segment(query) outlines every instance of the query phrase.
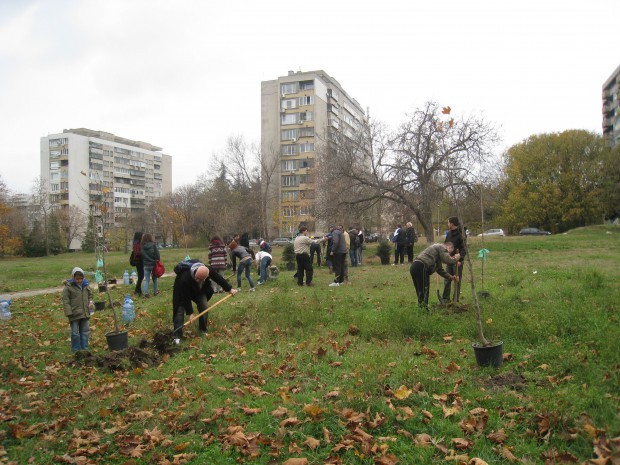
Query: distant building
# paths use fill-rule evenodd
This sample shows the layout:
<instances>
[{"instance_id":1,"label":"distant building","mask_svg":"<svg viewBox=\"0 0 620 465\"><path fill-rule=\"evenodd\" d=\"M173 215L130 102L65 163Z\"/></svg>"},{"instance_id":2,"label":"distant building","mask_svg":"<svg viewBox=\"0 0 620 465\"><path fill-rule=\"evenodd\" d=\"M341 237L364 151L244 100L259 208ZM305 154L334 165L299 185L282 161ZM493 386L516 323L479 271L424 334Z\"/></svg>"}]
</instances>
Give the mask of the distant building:
<instances>
[{"instance_id":1,"label":"distant building","mask_svg":"<svg viewBox=\"0 0 620 465\"><path fill-rule=\"evenodd\" d=\"M620 67L619 65L603 85L602 92L603 133L603 136L606 140L609 146L613 147L620 144Z\"/></svg>"},{"instance_id":2,"label":"distant building","mask_svg":"<svg viewBox=\"0 0 620 465\"><path fill-rule=\"evenodd\" d=\"M162 148L143 142L122 138L106 132L80 128L65 130L61 133L41 137L40 145L41 179L47 182L50 195L50 201L53 209L65 208L74 205L86 214L92 211L99 217L103 216L106 229L118 226L129 213L143 212L148 204L153 200L171 192L172 180L172 157L161 153ZM81 241L74 240L69 249L81 249Z\"/></svg>"},{"instance_id":3,"label":"distant building","mask_svg":"<svg viewBox=\"0 0 620 465\"><path fill-rule=\"evenodd\" d=\"M333 131L356 131L367 119L359 103L347 94L340 84L323 70L303 72L288 71L288 75L273 80L261 82L261 151L265 160L279 160L275 175L277 181L270 186L273 200L269 205L269 219L269 232L270 236L289 236L296 231L300 223L305 223L311 233L326 231L326 225L318 223L313 214L315 201L321 197L316 177L316 152L321 144L329 140Z\"/></svg>"}]
</instances>

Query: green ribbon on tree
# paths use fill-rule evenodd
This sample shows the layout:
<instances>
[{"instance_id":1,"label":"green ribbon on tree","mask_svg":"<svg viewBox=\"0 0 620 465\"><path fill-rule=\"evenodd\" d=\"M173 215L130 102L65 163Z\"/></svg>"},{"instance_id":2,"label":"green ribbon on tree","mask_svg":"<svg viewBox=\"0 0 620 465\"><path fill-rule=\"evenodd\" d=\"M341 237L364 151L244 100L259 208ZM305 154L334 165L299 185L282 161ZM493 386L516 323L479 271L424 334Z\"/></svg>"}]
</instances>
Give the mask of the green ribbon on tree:
<instances>
[{"instance_id":1,"label":"green ribbon on tree","mask_svg":"<svg viewBox=\"0 0 620 465\"><path fill-rule=\"evenodd\" d=\"M487 249L483 248L484 249L479 250L478 254L478 258L485 260L486 260L488 252L489 253L491 252Z\"/></svg>"}]
</instances>

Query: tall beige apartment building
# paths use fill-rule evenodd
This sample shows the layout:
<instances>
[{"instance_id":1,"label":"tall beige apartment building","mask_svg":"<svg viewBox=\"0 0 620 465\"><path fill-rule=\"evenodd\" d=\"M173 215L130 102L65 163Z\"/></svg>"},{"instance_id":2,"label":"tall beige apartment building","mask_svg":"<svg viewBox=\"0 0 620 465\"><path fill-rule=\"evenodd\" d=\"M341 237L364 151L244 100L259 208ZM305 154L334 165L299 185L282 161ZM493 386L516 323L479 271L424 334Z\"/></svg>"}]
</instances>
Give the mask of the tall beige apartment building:
<instances>
[{"instance_id":1,"label":"tall beige apartment building","mask_svg":"<svg viewBox=\"0 0 620 465\"><path fill-rule=\"evenodd\" d=\"M620 144L620 66L618 66L609 78L604 82L602 90L603 133L603 136L606 140L609 146L613 147Z\"/></svg>"},{"instance_id":2,"label":"tall beige apartment building","mask_svg":"<svg viewBox=\"0 0 620 465\"><path fill-rule=\"evenodd\" d=\"M333 132L339 131L345 134L359 129L366 119L365 113L359 103L347 94L338 81L322 70L303 72L288 71L288 75L261 83L261 150L267 166L276 162L274 181L270 184L269 221L269 237L293 235L300 224L305 224L312 233L326 232L326 225L314 217L315 204L322 197L316 175L317 152L328 143Z\"/></svg>"},{"instance_id":3,"label":"tall beige apartment building","mask_svg":"<svg viewBox=\"0 0 620 465\"><path fill-rule=\"evenodd\" d=\"M143 213L151 201L171 192L172 180L172 156L161 153L162 149L146 142L136 141L120 137L110 133L80 128L65 130L61 133L41 137L40 144L41 179L47 182L52 208L57 209L75 206L86 214L92 211L103 217L106 230L119 226L129 213ZM70 249L81 249L81 240L77 239L72 242Z\"/></svg>"}]
</instances>

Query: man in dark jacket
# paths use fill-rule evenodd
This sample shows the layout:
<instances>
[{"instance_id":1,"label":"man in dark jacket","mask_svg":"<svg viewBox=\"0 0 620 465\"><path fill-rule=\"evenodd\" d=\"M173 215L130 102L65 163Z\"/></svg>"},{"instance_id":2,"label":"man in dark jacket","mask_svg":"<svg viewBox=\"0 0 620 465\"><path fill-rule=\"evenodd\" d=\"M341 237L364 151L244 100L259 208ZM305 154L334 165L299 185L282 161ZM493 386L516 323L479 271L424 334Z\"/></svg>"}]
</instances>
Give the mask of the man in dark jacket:
<instances>
[{"instance_id":1,"label":"man in dark jacket","mask_svg":"<svg viewBox=\"0 0 620 465\"><path fill-rule=\"evenodd\" d=\"M453 244L453 250L451 253L451 257L458 253L460 257L458 261L454 264L448 264L445 271L451 275L458 275L459 280L456 286L456 301L458 302L460 294L461 281L463 269L463 260L467 253L465 244L458 217L450 217L448 220L448 231L444 242L447 243L449 242ZM444 279L443 301L451 301L451 279Z\"/></svg>"},{"instance_id":2,"label":"man in dark jacket","mask_svg":"<svg viewBox=\"0 0 620 465\"><path fill-rule=\"evenodd\" d=\"M419 254L414 260L410 268L410 272L415 288L419 306L428 306L428 302L430 282L430 276L436 272L446 279L451 279L458 282L458 277L450 274L443 270L442 263L448 265L456 263L460 257L458 253L451 256L454 250L452 243L448 242L442 244L434 244L428 247Z\"/></svg>"},{"instance_id":3,"label":"man in dark jacket","mask_svg":"<svg viewBox=\"0 0 620 465\"><path fill-rule=\"evenodd\" d=\"M408 222L406 225L406 232L405 230L406 238L406 250L408 261L408 263L412 263L414 256L413 252L414 250L414 244L417 240L417 235L412 223Z\"/></svg>"},{"instance_id":4,"label":"man in dark jacket","mask_svg":"<svg viewBox=\"0 0 620 465\"><path fill-rule=\"evenodd\" d=\"M346 252L347 252L345 239L342 230L333 225L329 227L332 235L332 245L328 255L331 257L335 274L335 280L328 286L333 287L339 286L344 283L344 279Z\"/></svg>"},{"instance_id":5,"label":"man in dark jacket","mask_svg":"<svg viewBox=\"0 0 620 465\"><path fill-rule=\"evenodd\" d=\"M211 283L211 279L225 290L234 296L237 292L215 269L200 262L197 262L182 268L175 278L173 286L173 325L175 330L174 337L174 342L178 344L183 334L184 314L193 315L193 309L192 302L196 303L199 314L208 308L208 301L212 296L214 292ZM208 314L199 317L199 328L206 336L207 332ZM190 321L193 321L194 317L190 315Z\"/></svg>"}]
</instances>

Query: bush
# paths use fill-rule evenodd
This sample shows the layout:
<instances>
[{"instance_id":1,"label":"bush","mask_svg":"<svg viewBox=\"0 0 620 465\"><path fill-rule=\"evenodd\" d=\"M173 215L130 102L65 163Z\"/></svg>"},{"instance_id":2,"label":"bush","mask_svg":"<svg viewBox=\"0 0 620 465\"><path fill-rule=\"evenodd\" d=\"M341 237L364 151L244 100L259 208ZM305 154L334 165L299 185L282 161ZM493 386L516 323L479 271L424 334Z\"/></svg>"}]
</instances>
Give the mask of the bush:
<instances>
[{"instance_id":1,"label":"bush","mask_svg":"<svg viewBox=\"0 0 620 465\"><path fill-rule=\"evenodd\" d=\"M380 257L382 265L386 265L389 264L392 251L392 245L387 241L381 241L377 247L376 255Z\"/></svg>"},{"instance_id":2,"label":"bush","mask_svg":"<svg viewBox=\"0 0 620 465\"><path fill-rule=\"evenodd\" d=\"M293 243L289 243L284 247L282 257L283 260L286 265L287 270L291 270L295 269L295 265L296 261L295 256L294 247Z\"/></svg>"}]
</instances>

